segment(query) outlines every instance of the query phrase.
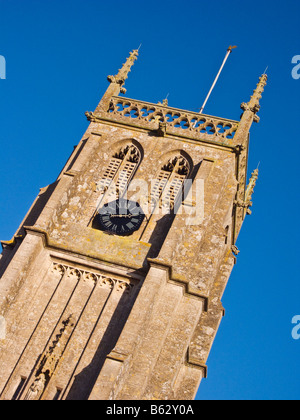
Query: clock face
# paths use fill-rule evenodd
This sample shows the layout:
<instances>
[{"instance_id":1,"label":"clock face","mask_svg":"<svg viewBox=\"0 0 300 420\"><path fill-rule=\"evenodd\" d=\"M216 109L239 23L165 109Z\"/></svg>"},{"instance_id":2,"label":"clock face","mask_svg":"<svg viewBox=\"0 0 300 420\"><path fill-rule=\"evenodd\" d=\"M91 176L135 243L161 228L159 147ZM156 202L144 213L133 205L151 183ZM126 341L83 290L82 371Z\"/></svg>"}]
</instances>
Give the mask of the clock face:
<instances>
[{"instance_id":1,"label":"clock face","mask_svg":"<svg viewBox=\"0 0 300 420\"><path fill-rule=\"evenodd\" d=\"M142 209L138 203L124 199L120 199L104 205L99 211L97 216L97 221L99 222L101 229L112 234L123 236L131 234L139 229L145 217Z\"/></svg>"}]
</instances>

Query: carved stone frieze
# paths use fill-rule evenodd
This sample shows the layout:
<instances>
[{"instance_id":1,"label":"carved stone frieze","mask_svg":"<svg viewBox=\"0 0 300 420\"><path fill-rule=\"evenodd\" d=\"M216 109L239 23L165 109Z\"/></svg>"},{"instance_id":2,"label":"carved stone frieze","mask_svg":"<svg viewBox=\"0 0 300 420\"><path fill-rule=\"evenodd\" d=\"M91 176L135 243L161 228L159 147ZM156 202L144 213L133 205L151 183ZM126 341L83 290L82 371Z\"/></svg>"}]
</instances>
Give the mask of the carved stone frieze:
<instances>
[{"instance_id":1,"label":"carved stone frieze","mask_svg":"<svg viewBox=\"0 0 300 420\"><path fill-rule=\"evenodd\" d=\"M92 272L87 270L75 268L71 266L61 263L53 262L52 268L52 272L61 276L67 275L69 278L73 278L75 282L76 281L91 281L101 287L106 288L113 289L117 291L123 291L128 294L134 285L128 281L117 279L100 274Z\"/></svg>"}]
</instances>

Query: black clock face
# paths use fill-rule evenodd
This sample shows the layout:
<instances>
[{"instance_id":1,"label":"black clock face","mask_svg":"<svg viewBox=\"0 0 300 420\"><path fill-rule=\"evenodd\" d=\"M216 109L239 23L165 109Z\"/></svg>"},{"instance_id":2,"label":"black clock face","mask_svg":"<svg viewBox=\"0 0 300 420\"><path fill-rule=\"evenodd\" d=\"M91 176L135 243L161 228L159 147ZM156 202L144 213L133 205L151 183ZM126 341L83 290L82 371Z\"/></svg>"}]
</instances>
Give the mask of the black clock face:
<instances>
[{"instance_id":1,"label":"black clock face","mask_svg":"<svg viewBox=\"0 0 300 420\"><path fill-rule=\"evenodd\" d=\"M143 221L145 216L142 209L138 203L124 199L120 199L109 203L103 206L99 211L97 216L97 220L102 230L116 235L125 236L131 234L135 231L139 229Z\"/></svg>"}]
</instances>

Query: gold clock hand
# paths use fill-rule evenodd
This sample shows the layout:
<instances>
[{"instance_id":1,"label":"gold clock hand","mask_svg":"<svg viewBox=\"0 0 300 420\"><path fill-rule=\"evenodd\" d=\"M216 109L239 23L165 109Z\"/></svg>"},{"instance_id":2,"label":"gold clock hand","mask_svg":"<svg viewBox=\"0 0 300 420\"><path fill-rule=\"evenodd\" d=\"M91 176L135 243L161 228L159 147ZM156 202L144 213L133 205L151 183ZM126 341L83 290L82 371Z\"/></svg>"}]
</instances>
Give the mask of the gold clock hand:
<instances>
[{"instance_id":1,"label":"gold clock hand","mask_svg":"<svg viewBox=\"0 0 300 420\"><path fill-rule=\"evenodd\" d=\"M118 215L110 215L111 218L131 218L135 216L131 214L124 215L120 215L120 214Z\"/></svg>"}]
</instances>

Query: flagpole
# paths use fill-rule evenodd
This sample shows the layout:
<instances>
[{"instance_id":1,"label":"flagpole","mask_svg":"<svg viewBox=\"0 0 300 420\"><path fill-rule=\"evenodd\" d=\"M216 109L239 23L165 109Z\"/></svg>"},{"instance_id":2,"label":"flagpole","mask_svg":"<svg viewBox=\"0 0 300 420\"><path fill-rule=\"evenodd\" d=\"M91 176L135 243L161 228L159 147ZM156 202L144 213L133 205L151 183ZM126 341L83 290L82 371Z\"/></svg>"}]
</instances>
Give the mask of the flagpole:
<instances>
[{"instance_id":1,"label":"flagpole","mask_svg":"<svg viewBox=\"0 0 300 420\"><path fill-rule=\"evenodd\" d=\"M238 48L235 46L230 46L227 50L227 52L225 58L219 71L209 92L206 98L202 107L201 108L199 113L202 114L204 109L211 94L217 82L224 67L227 61L229 56L231 53L233 49Z\"/></svg>"}]
</instances>

